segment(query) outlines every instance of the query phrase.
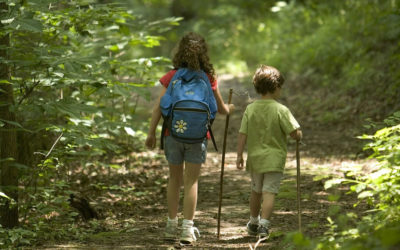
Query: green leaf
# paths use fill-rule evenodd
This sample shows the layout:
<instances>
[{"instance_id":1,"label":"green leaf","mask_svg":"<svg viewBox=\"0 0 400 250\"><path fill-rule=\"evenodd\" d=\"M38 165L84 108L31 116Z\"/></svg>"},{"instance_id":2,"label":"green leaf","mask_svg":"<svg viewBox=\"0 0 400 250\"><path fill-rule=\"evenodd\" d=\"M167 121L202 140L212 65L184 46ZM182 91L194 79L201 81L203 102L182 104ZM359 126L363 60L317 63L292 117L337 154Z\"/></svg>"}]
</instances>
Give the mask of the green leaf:
<instances>
[{"instance_id":1,"label":"green leaf","mask_svg":"<svg viewBox=\"0 0 400 250\"><path fill-rule=\"evenodd\" d=\"M372 197L373 195L374 194L370 191L365 191L361 192L358 196L359 199L363 199L367 197Z\"/></svg>"},{"instance_id":2,"label":"green leaf","mask_svg":"<svg viewBox=\"0 0 400 250\"><path fill-rule=\"evenodd\" d=\"M122 167L120 165L114 164L110 164L109 166L113 169L119 169Z\"/></svg>"},{"instance_id":3,"label":"green leaf","mask_svg":"<svg viewBox=\"0 0 400 250\"><path fill-rule=\"evenodd\" d=\"M324 187L326 189L328 189L336 185L340 184L346 180L347 179L340 178L336 178L338 179L332 179L325 182Z\"/></svg>"},{"instance_id":4,"label":"green leaf","mask_svg":"<svg viewBox=\"0 0 400 250\"><path fill-rule=\"evenodd\" d=\"M339 200L341 196L339 195L332 194L328 196L328 200L331 201L338 201Z\"/></svg>"},{"instance_id":5,"label":"green leaf","mask_svg":"<svg viewBox=\"0 0 400 250\"><path fill-rule=\"evenodd\" d=\"M23 126L17 122L13 121L5 120L0 118L0 120L1 122L10 124L20 128L26 131L30 131L30 130L23 128Z\"/></svg>"},{"instance_id":6,"label":"green leaf","mask_svg":"<svg viewBox=\"0 0 400 250\"><path fill-rule=\"evenodd\" d=\"M1 23L4 24L9 24L13 22L15 18L8 18L10 19L5 19L1 20Z\"/></svg>"},{"instance_id":7,"label":"green leaf","mask_svg":"<svg viewBox=\"0 0 400 250\"><path fill-rule=\"evenodd\" d=\"M0 197L7 198L5 199L11 200L11 198L4 193L0 191Z\"/></svg>"},{"instance_id":8,"label":"green leaf","mask_svg":"<svg viewBox=\"0 0 400 250\"><path fill-rule=\"evenodd\" d=\"M40 21L33 19L16 19L9 25L8 26L16 30L28 31L36 33L42 32L43 28L42 24Z\"/></svg>"},{"instance_id":9,"label":"green leaf","mask_svg":"<svg viewBox=\"0 0 400 250\"><path fill-rule=\"evenodd\" d=\"M131 136L135 136L136 134L136 133L132 128L128 127L124 127L125 132L129 135Z\"/></svg>"},{"instance_id":10,"label":"green leaf","mask_svg":"<svg viewBox=\"0 0 400 250\"><path fill-rule=\"evenodd\" d=\"M12 234L10 238L11 242L13 243L20 238L20 235L18 234Z\"/></svg>"},{"instance_id":11,"label":"green leaf","mask_svg":"<svg viewBox=\"0 0 400 250\"><path fill-rule=\"evenodd\" d=\"M354 186L355 187L354 190L355 192L359 193L367 188L367 185L365 183L361 183L359 184ZM352 189L353 187L353 186L351 187Z\"/></svg>"},{"instance_id":12,"label":"green leaf","mask_svg":"<svg viewBox=\"0 0 400 250\"><path fill-rule=\"evenodd\" d=\"M29 169L29 166L15 162L10 165L13 166L14 166L20 169Z\"/></svg>"}]
</instances>

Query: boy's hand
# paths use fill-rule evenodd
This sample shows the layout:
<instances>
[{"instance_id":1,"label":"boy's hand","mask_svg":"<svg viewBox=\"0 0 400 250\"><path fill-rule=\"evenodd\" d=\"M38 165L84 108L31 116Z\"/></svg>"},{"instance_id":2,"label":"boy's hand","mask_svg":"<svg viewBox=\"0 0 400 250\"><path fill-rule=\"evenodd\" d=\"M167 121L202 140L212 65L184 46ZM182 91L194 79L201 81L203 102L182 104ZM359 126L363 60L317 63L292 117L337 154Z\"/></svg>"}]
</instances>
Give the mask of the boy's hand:
<instances>
[{"instance_id":1,"label":"boy's hand","mask_svg":"<svg viewBox=\"0 0 400 250\"><path fill-rule=\"evenodd\" d=\"M300 129L298 129L294 130L294 131L290 133L290 136L294 139L300 141L302 138L303 137L302 132Z\"/></svg>"},{"instance_id":2,"label":"boy's hand","mask_svg":"<svg viewBox=\"0 0 400 250\"><path fill-rule=\"evenodd\" d=\"M236 163L237 167L237 169L242 170L244 167L244 161L242 156L238 156L237 159Z\"/></svg>"},{"instance_id":3,"label":"boy's hand","mask_svg":"<svg viewBox=\"0 0 400 250\"><path fill-rule=\"evenodd\" d=\"M156 136L151 134L148 134L148 135L146 139L145 144L148 149L154 149L156 145Z\"/></svg>"}]
</instances>

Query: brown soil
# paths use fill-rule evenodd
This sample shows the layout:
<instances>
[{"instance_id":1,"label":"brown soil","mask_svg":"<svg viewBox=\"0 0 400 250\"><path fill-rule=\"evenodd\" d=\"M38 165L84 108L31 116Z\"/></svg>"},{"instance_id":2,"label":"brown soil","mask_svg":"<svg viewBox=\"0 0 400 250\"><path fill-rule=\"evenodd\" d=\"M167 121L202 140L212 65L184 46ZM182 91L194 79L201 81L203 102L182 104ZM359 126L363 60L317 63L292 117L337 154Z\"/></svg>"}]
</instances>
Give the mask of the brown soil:
<instances>
[{"instance_id":1,"label":"brown soil","mask_svg":"<svg viewBox=\"0 0 400 250\"><path fill-rule=\"evenodd\" d=\"M223 188L223 197L221 219L221 236L217 239L217 220L220 183L222 142L226 117L219 115L214 124L213 129L220 153L214 151L210 142L209 151L207 162L202 169L202 174L199 180L199 194L195 223L201 234L193 249L247 249L254 248L257 238L247 236L245 229L249 216L248 200L249 196L249 177L247 173L236 169L235 163L236 137L242 114L247 104L251 101L247 96L256 97L249 84L243 84L235 79L221 81L220 86L223 97L227 100L228 88L232 87L235 93L232 99L237 108L231 116L228 131ZM128 196L124 199L107 201L109 205L102 213L107 215L101 222L105 228L106 233L98 233L96 237L91 237L82 242L68 242L53 244L46 248L105 249L175 249L180 248L177 244L164 242L161 238L167 214L166 201L166 184L168 169L160 151L132 155L133 159L150 158L154 160L142 164L142 168L137 167L118 177L129 178L138 190L146 195ZM305 146L301 146L301 216L303 233L312 239L322 236L327 227L327 217L336 215L332 207L340 206L342 212L353 211L354 195L345 194L349 187L344 186L331 190L324 190L324 179L339 175L355 166L369 167L372 163L365 160L350 159L360 148L359 143L354 140L354 136L344 133L333 128L322 129L308 120L301 116L299 120L303 129ZM283 239L288 233L298 230L298 219L296 197L296 161L294 153L294 142L290 141L285 175L271 220L272 224L271 236L266 242L259 245L256 249L285 249L291 244ZM294 106L289 103L285 103L296 114ZM363 206L357 206L357 213L363 211ZM333 195L340 198L332 199ZM155 185L156 180L159 184Z\"/></svg>"}]
</instances>

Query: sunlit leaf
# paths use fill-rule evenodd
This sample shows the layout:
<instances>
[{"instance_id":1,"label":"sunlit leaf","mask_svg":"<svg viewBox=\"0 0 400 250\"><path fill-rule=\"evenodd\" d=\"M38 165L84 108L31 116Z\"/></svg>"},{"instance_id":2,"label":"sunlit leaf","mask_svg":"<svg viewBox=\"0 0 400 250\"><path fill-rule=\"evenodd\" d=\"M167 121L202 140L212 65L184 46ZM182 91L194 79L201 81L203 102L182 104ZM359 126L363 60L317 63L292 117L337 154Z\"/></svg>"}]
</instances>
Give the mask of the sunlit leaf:
<instances>
[{"instance_id":1,"label":"sunlit leaf","mask_svg":"<svg viewBox=\"0 0 400 250\"><path fill-rule=\"evenodd\" d=\"M374 194L370 191L365 191L361 192L358 196L359 199L363 199L368 197L372 197L373 195Z\"/></svg>"},{"instance_id":2,"label":"sunlit leaf","mask_svg":"<svg viewBox=\"0 0 400 250\"><path fill-rule=\"evenodd\" d=\"M346 180L347 179L339 178L335 178L337 179L332 179L325 182L324 187L326 189L328 189L336 185L340 184Z\"/></svg>"},{"instance_id":3,"label":"sunlit leaf","mask_svg":"<svg viewBox=\"0 0 400 250\"><path fill-rule=\"evenodd\" d=\"M136 134L136 133L132 128L128 127L124 127L124 129L128 135L133 136L137 135Z\"/></svg>"},{"instance_id":4,"label":"sunlit leaf","mask_svg":"<svg viewBox=\"0 0 400 250\"><path fill-rule=\"evenodd\" d=\"M4 193L0 191L0 197L7 198L5 199L11 200L11 198Z\"/></svg>"}]
</instances>

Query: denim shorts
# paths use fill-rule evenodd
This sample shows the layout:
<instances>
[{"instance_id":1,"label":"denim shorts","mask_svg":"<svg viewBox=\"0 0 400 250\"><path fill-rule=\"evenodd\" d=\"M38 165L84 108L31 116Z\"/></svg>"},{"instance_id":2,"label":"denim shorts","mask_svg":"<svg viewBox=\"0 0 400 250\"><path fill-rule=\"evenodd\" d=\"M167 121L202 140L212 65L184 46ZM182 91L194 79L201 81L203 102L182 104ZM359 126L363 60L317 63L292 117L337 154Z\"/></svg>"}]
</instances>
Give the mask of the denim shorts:
<instances>
[{"instance_id":1,"label":"denim shorts","mask_svg":"<svg viewBox=\"0 0 400 250\"><path fill-rule=\"evenodd\" d=\"M179 142L175 140L172 136L166 136L164 139L164 147L165 155L167 160L170 164L179 165L184 163L182 162L187 162L197 164L205 163L207 154L207 139L200 143L196 143L192 144Z\"/></svg>"},{"instance_id":2,"label":"denim shorts","mask_svg":"<svg viewBox=\"0 0 400 250\"><path fill-rule=\"evenodd\" d=\"M257 193L267 192L271 193L276 194L279 192L280 183L283 176L283 173L279 172L273 172L261 173L251 172L251 180L252 190L256 192Z\"/></svg>"}]
</instances>

